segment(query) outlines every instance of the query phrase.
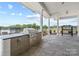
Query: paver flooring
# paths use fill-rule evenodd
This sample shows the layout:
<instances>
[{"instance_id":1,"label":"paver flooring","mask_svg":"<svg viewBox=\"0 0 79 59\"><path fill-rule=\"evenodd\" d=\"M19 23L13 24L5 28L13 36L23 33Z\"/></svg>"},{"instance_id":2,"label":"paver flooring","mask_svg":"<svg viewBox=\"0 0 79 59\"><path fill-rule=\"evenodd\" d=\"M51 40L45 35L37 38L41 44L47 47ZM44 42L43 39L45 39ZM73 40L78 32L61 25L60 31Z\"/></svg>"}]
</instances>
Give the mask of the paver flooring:
<instances>
[{"instance_id":1,"label":"paver flooring","mask_svg":"<svg viewBox=\"0 0 79 59\"><path fill-rule=\"evenodd\" d=\"M49 35L51 36L47 35L43 37L41 44L37 45L38 46L33 47L29 50L21 55L24 56L79 56L79 37L76 35L73 36L73 37L70 35L63 35L65 36L58 35L60 36L54 35Z\"/></svg>"}]
</instances>

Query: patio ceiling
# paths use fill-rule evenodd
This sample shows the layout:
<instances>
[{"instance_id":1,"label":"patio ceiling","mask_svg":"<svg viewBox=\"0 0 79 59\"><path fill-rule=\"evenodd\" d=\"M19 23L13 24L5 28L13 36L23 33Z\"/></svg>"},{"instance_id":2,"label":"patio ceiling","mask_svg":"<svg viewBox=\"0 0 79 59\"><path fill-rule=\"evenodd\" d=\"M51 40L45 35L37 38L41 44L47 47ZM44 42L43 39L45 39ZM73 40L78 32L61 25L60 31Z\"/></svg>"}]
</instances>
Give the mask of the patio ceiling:
<instances>
[{"instance_id":1,"label":"patio ceiling","mask_svg":"<svg viewBox=\"0 0 79 59\"><path fill-rule=\"evenodd\" d=\"M72 18L70 17L75 17L79 16L79 2L22 2L22 4L36 12L40 13L42 8L44 9L44 12L43 13L45 17L51 17L49 16L54 17L55 17L59 18L57 17L62 18L70 18L68 17Z\"/></svg>"}]
</instances>

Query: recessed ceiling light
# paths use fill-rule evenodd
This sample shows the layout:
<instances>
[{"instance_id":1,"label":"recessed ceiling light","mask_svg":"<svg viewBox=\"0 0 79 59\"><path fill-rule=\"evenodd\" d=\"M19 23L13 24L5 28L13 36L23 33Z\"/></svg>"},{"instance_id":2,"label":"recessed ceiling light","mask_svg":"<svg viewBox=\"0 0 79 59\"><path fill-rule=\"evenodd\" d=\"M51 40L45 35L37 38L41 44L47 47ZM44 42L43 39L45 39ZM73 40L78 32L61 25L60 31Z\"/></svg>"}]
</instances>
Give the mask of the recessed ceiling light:
<instances>
[{"instance_id":1,"label":"recessed ceiling light","mask_svg":"<svg viewBox=\"0 0 79 59\"><path fill-rule=\"evenodd\" d=\"M66 14L68 14L69 13L67 9Z\"/></svg>"},{"instance_id":2,"label":"recessed ceiling light","mask_svg":"<svg viewBox=\"0 0 79 59\"><path fill-rule=\"evenodd\" d=\"M64 3L65 2L60 3L63 5Z\"/></svg>"}]
</instances>

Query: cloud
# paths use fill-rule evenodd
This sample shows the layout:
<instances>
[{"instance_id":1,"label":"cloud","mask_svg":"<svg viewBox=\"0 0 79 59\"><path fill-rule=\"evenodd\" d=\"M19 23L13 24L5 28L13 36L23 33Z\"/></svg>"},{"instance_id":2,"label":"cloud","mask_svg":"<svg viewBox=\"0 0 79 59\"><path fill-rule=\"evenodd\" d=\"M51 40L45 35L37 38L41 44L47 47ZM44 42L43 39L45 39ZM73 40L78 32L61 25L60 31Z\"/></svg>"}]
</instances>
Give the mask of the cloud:
<instances>
[{"instance_id":1,"label":"cloud","mask_svg":"<svg viewBox=\"0 0 79 59\"><path fill-rule=\"evenodd\" d=\"M25 16L28 21L30 21L30 23L35 23L39 25L40 23L40 15L38 14L32 14L34 15L29 15Z\"/></svg>"},{"instance_id":2,"label":"cloud","mask_svg":"<svg viewBox=\"0 0 79 59\"><path fill-rule=\"evenodd\" d=\"M77 19L65 19L67 20L62 20L60 21L60 25L73 25L74 26L75 25L76 27L77 23Z\"/></svg>"},{"instance_id":3,"label":"cloud","mask_svg":"<svg viewBox=\"0 0 79 59\"><path fill-rule=\"evenodd\" d=\"M26 18L34 18L38 17L39 19L40 15L39 14L36 14L32 15L27 15Z\"/></svg>"},{"instance_id":4,"label":"cloud","mask_svg":"<svg viewBox=\"0 0 79 59\"><path fill-rule=\"evenodd\" d=\"M11 15L15 15L22 16L24 14L20 13L13 13L15 12L11 13Z\"/></svg>"},{"instance_id":5,"label":"cloud","mask_svg":"<svg viewBox=\"0 0 79 59\"><path fill-rule=\"evenodd\" d=\"M20 13L17 15L21 16L24 14Z\"/></svg>"},{"instance_id":6,"label":"cloud","mask_svg":"<svg viewBox=\"0 0 79 59\"><path fill-rule=\"evenodd\" d=\"M35 21L39 22L40 20L40 15L38 14L35 14L31 15L27 15L26 18L27 19L31 21Z\"/></svg>"},{"instance_id":7,"label":"cloud","mask_svg":"<svg viewBox=\"0 0 79 59\"><path fill-rule=\"evenodd\" d=\"M15 13L11 13L11 15L15 15Z\"/></svg>"},{"instance_id":8,"label":"cloud","mask_svg":"<svg viewBox=\"0 0 79 59\"><path fill-rule=\"evenodd\" d=\"M8 3L8 8L11 9L13 9L13 5L9 4Z\"/></svg>"}]
</instances>

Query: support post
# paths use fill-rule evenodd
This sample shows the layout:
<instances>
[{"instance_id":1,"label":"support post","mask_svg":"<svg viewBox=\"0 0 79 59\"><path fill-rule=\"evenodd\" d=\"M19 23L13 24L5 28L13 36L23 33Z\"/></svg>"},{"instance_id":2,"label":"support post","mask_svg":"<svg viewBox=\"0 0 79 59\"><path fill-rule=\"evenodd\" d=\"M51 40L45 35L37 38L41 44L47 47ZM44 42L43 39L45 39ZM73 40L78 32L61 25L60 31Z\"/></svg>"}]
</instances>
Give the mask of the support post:
<instances>
[{"instance_id":1,"label":"support post","mask_svg":"<svg viewBox=\"0 0 79 59\"><path fill-rule=\"evenodd\" d=\"M43 9L41 10L40 21L40 27L41 35L43 38Z\"/></svg>"},{"instance_id":2,"label":"support post","mask_svg":"<svg viewBox=\"0 0 79 59\"><path fill-rule=\"evenodd\" d=\"M50 35L50 18L48 18L48 35Z\"/></svg>"},{"instance_id":3,"label":"support post","mask_svg":"<svg viewBox=\"0 0 79 59\"><path fill-rule=\"evenodd\" d=\"M76 21L78 21L77 26L77 34L79 37L79 19Z\"/></svg>"},{"instance_id":4,"label":"support post","mask_svg":"<svg viewBox=\"0 0 79 59\"><path fill-rule=\"evenodd\" d=\"M59 19L57 19L57 35L59 35Z\"/></svg>"}]
</instances>

